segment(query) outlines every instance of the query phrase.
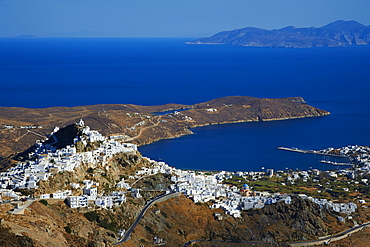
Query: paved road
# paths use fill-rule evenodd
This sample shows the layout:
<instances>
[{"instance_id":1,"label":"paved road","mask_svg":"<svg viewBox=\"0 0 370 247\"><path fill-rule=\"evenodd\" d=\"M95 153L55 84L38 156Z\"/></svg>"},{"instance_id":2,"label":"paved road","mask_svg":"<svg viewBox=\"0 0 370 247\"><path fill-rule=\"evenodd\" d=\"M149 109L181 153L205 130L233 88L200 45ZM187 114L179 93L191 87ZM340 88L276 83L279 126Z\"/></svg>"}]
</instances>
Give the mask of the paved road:
<instances>
[{"instance_id":1,"label":"paved road","mask_svg":"<svg viewBox=\"0 0 370 247\"><path fill-rule=\"evenodd\" d=\"M121 240L117 243L114 245L120 245L118 244L124 243L129 240L130 237L132 232L137 225L138 225L140 221L143 217L146 212L149 208L151 206L159 200L166 197L171 195L176 194L176 192L172 192L172 193L160 195L153 199L147 202L147 203L139 214L135 221L131 226L125 233Z\"/></svg>"},{"instance_id":2,"label":"paved road","mask_svg":"<svg viewBox=\"0 0 370 247\"><path fill-rule=\"evenodd\" d=\"M359 225L334 235L322 239L307 241L297 242L293 242L285 243L291 246L305 246L320 245L324 243L328 243L332 241L334 241L350 236L351 234L361 230L366 227L370 227L370 222L366 222L366 223ZM230 241L216 240L196 239L198 240L193 240L186 242L183 246L183 247L187 247L191 244L195 242L208 241L212 241L230 243L234 243ZM265 245L271 244L275 244L273 243L264 242L258 241L240 241L239 243L260 244L267 244Z\"/></svg>"},{"instance_id":3,"label":"paved road","mask_svg":"<svg viewBox=\"0 0 370 247\"><path fill-rule=\"evenodd\" d=\"M288 243L289 245L294 246L302 246L319 245L323 243L327 243L342 239L351 235L351 234L363 229L363 228L368 227L370 227L370 222L367 222L360 225L355 226L349 229L334 235L321 239L308 241L296 242L292 242Z\"/></svg>"},{"instance_id":4,"label":"paved road","mask_svg":"<svg viewBox=\"0 0 370 247\"><path fill-rule=\"evenodd\" d=\"M183 245L183 247L187 247L191 245L192 243L197 242L203 242L201 241L208 242L214 242L231 243L238 244L242 243L251 244L262 244L266 246L269 245L274 245L277 243L272 243L260 241L243 241L237 242L221 240L213 240L200 239L196 240L192 240L187 242Z\"/></svg>"},{"instance_id":5,"label":"paved road","mask_svg":"<svg viewBox=\"0 0 370 247\"><path fill-rule=\"evenodd\" d=\"M23 210L25 209L32 204L35 200L27 200L25 203L18 208L14 209L11 213L13 214L17 214Z\"/></svg>"}]
</instances>

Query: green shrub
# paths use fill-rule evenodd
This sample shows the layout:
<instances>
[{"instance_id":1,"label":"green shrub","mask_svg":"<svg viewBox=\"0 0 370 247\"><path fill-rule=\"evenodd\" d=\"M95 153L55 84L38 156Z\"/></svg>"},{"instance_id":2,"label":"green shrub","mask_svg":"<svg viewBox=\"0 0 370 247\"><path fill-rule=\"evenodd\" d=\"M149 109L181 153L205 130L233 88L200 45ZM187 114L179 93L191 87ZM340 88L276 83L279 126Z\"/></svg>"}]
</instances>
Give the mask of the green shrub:
<instances>
[{"instance_id":1,"label":"green shrub","mask_svg":"<svg viewBox=\"0 0 370 247\"><path fill-rule=\"evenodd\" d=\"M161 211L161 213L166 219L167 217L167 213L163 211Z\"/></svg>"},{"instance_id":2,"label":"green shrub","mask_svg":"<svg viewBox=\"0 0 370 247\"><path fill-rule=\"evenodd\" d=\"M44 199L40 200L39 202L45 205L46 207L48 204L48 202Z\"/></svg>"},{"instance_id":3,"label":"green shrub","mask_svg":"<svg viewBox=\"0 0 370 247\"><path fill-rule=\"evenodd\" d=\"M108 230L115 231L117 230L117 223L114 221L109 222L109 220L108 219L104 219L98 223L98 225Z\"/></svg>"},{"instance_id":4,"label":"green shrub","mask_svg":"<svg viewBox=\"0 0 370 247\"><path fill-rule=\"evenodd\" d=\"M153 229L149 226L145 226L146 231L150 233L150 234L154 234L154 233Z\"/></svg>"},{"instance_id":5,"label":"green shrub","mask_svg":"<svg viewBox=\"0 0 370 247\"><path fill-rule=\"evenodd\" d=\"M92 222L96 221L98 217L96 213L97 212L92 211L84 213L85 218Z\"/></svg>"},{"instance_id":6,"label":"green shrub","mask_svg":"<svg viewBox=\"0 0 370 247\"><path fill-rule=\"evenodd\" d=\"M72 231L70 227L69 226L65 226L67 227L64 227L65 231L70 234Z\"/></svg>"},{"instance_id":7,"label":"green shrub","mask_svg":"<svg viewBox=\"0 0 370 247\"><path fill-rule=\"evenodd\" d=\"M106 229L109 229L109 224L107 219L102 220L100 223L99 221L99 226L100 226Z\"/></svg>"}]
</instances>

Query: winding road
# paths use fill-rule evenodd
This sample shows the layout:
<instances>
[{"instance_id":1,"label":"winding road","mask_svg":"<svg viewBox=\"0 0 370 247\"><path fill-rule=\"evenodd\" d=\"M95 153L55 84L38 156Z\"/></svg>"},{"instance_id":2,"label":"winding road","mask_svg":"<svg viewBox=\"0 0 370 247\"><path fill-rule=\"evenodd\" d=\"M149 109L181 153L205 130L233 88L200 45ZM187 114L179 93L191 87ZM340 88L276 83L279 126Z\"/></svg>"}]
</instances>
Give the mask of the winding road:
<instances>
[{"instance_id":1,"label":"winding road","mask_svg":"<svg viewBox=\"0 0 370 247\"><path fill-rule=\"evenodd\" d=\"M329 242L333 242L347 237L354 233L359 231L367 227L370 227L370 222L367 222L360 225L355 226L349 229L334 235L322 239L307 241L297 242L293 242L287 243L291 246L297 247L300 246L308 246L324 244L328 244Z\"/></svg>"},{"instance_id":2,"label":"winding road","mask_svg":"<svg viewBox=\"0 0 370 247\"><path fill-rule=\"evenodd\" d=\"M130 237L132 232L137 225L138 225L140 221L143 217L146 212L150 207L151 206L157 202L166 198L166 197L170 198L174 195L178 193L179 192L171 192L173 193L163 194L161 195L156 197L149 201L147 203L141 211L134 222L131 226L125 233L121 240L115 244L113 245L118 245L124 243L129 240Z\"/></svg>"},{"instance_id":3,"label":"winding road","mask_svg":"<svg viewBox=\"0 0 370 247\"><path fill-rule=\"evenodd\" d=\"M151 125L144 127L140 129L138 134L135 136L129 138L124 141L128 142L126 141L132 141L141 136L143 131L146 129L155 127L159 125L161 117L159 116L156 123L153 123L151 120L150 123L154 124L152 125Z\"/></svg>"},{"instance_id":4,"label":"winding road","mask_svg":"<svg viewBox=\"0 0 370 247\"><path fill-rule=\"evenodd\" d=\"M315 240L296 242L289 242L285 244L287 244L293 247L309 246L327 244L347 237L354 233L364 229L364 228L369 227L370 227L370 222L367 222L360 225L355 226L349 229L334 235L324 238ZM191 245L192 243L197 242L206 241L210 242L212 241L219 242L232 243L236 243L231 241L217 240L198 239L196 240L191 240L187 242L183 245L183 247L187 247ZM241 241L237 243L261 244L275 244L273 243L259 241Z\"/></svg>"}]
</instances>

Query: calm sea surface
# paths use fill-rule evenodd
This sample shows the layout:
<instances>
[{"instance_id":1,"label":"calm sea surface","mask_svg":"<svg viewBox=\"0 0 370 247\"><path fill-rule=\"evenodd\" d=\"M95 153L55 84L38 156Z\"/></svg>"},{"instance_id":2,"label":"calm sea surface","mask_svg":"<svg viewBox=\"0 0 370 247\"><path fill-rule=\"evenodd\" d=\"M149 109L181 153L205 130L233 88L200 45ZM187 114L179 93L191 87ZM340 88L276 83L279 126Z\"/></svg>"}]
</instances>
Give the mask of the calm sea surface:
<instances>
[{"instance_id":1,"label":"calm sea surface","mask_svg":"<svg viewBox=\"0 0 370 247\"><path fill-rule=\"evenodd\" d=\"M16 106L37 108L55 106L71 106L95 104L128 103L143 105L152 105L170 103L192 104L206 101L219 97L234 95L275 98L293 96L302 96L309 104L333 113L326 117L270 122L233 124L205 127L193 129L196 134L170 140L164 140L139 148L143 154L154 159L162 159L171 165L180 168L213 170L246 171L271 168L278 169L308 169L312 167L331 170L332 166L319 163L320 156L294 153L276 150L277 146L297 147L307 149L317 149L357 144L370 145L370 46L340 48L285 49L275 48L259 48L213 45L188 45L184 43L192 39L126 39L117 38L83 39L44 39L0 39L0 106Z\"/></svg>"}]
</instances>

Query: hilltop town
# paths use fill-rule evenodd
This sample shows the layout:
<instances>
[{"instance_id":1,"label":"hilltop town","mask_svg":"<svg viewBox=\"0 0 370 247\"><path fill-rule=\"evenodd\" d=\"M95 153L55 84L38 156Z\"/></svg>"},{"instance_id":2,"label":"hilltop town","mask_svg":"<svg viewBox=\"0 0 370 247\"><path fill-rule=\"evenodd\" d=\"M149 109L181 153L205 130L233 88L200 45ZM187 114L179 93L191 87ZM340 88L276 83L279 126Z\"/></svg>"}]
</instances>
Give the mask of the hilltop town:
<instances>
[{"instance_id":1,"label":"hilltop town","mask_svg":"<svg viewBox=\"0 0 370 247\"><path fill-rule=\"evenodd\" d=\"M306 171L276 171L269 169L265 172L194 171L177 169L165 163L141 156L135 144L125 142L125 138L120 135L106 137L96 130L92 130L82 119L76 123L62 128L54 128L48 140L38 141L30 148L19 155L19 161L8 170L0 174L1 209L4 216L1 225L2 229L27 238L42 246L51 241L59 242L61 246L74 246L92 241L98 246L105 246L124 242L129 245L148 244L162 245L168 242L184 243L191 240L212 238L233 241L293 242L329 236L347 229L365 224L370 216L368 182L370 174L370 148L362 146L350 146L337 149L331 148L319 151L323 153L347 155L351 157L352 167L328 171L321 171L314 169ZM273 226L280 223L287 228L290 223L282 218L279 222L268 220L272 228L264 230L251 224L246 217L258 217L254 214L265 214L277 207L282 207L279 214L283 215L301 203L306 203L305 210L314 211L322 215L321 219L313 215L299 215L303 222L316 222L298 226L294 235L290 234L283 236L284 228L278 235ZM192 221L194 216L202 212L207 220L209 236L199 235L189 230L187 225L180 228L178 219L170 219L168 214L179 214L170 210L168 206L175 208L177 204L182 204L182 209L197 210L195 215L188 215L184 222ZM60 226L47 230L51 233L47 238L31 234L36 230L32 224L41 207L50 211L44 221L57 212L64 217L58 219ZM74 227L74 223L95 233L103 228L107 232L106 236L92 236ZM233 224L234 234L222 232L227 224ZM243 224L254 233L246 235L241 229L237 230ZM180 233L172 234L173 228L179 229ZM23 223L19 222L19 216L23 219ZM153 224L158 219L161 223ZM200 221L194 224L204 224ZM277 235L273 236L269 232Z\"/></svg>"}]
</instances>

